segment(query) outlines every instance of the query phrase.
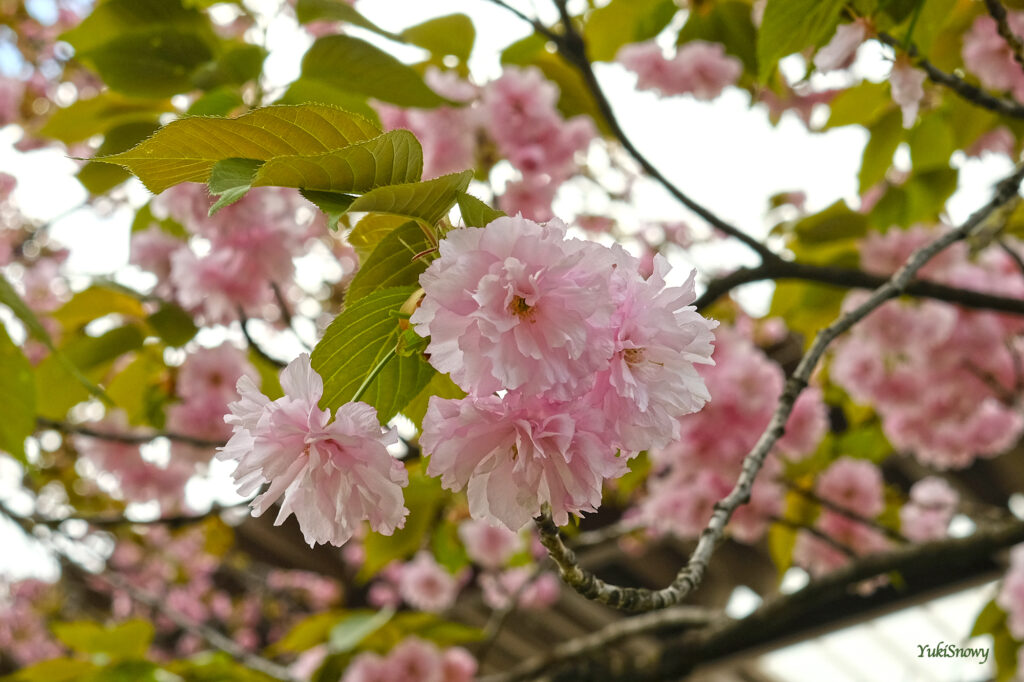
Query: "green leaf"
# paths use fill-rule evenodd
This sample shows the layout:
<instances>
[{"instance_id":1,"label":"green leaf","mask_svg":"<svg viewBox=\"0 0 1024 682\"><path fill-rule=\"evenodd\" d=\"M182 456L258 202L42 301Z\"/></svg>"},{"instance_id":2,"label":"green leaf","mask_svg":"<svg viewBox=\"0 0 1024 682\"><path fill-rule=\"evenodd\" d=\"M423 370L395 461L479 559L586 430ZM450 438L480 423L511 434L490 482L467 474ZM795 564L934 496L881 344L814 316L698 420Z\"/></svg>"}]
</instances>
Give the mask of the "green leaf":
<instances>
[{"instance_id":1,"label":"green leaf","mask_svg":"<svg viewBox=\"0 0 1024 682\"><path fill-rule=\"evenodd\" d=\"M427 268L427 262L421 258L413 260L415 256L427 250L431 246L424 233L416 222L410 221L393 231L380 241L369 258L362 262L346 293L346 301L353 302L379 289L417 284L421 273Z\"/></svg>"},{"instance_id":2,"label":"green leaf","mask_svg":"<svg viewBox=\"0 0 1024 682\"><path fill-rule=\"evenodd\" d=\"M908 141L914 170L918 172L936 169L948 168L950 157L957 147L953 130L947 118L939 113L934 113L923 117L920 121L910 132Z\"/></svg>"},{"instance_id":3,"label":"green leaf","mask_svg":"<svg viewBox=\"0 0 1024 682\"><path fill-rule=\"evenodd\" d=\"M285 92L275 104L280 105L297 105L314 103L333 106L359 115L379 126L379 117L375 109L370 105L365 96L344 91L325 81L300 76L297 80L291 83Z\"/></svg>"},{"instance_id":4,"label":"green leaf","mask_svg":"<svg viewBox=\"0 0 1024 682\"><path fill-rule=\"evenodd\" d=\"M192 90L192 75L202 65L214 58L220 43L209 20L203 13L184 7L177 0L109 0L100 4L77 26L61 37L75 48L77 58L95 69L108 87L126 94L148 97L162 97Z\"/></svg>"},{"instance_id":5,"label":"green leaf","mask_svg":"<svg viewBox=\"0 0 1024 682\"><path fill-rule=\"evenodd\" d=\"M771 73L780 59L788 55L819 44L832 35L838 23L839 15L847 0L768 0L757 39L757 55L759 78L764 81Z\"/></svg>"},{"instance_id":6,"label":"green leaf","mask_svg":"<svg viewBox=\"0 0 1024 682\"><path fill-rule=\"evenodd\" d=\"M350 210L354 212L366 212L385 213L413 218L431 226L447 215L460 193L464 193L473 177L473 172L468 170L425 181L381 187L364 194L351 205Z\"/></svg>"},{"instance_id":7,"label":"green leaf","mask_svg":"<svg viewBox=\"0 0 1024 682\"><path fill-rule=\"evenodd\" d=\"M53 344L49 334L39 321L35 314L24 302L2 272L0 272L0 304L6 305L25 326L30 336L40 341L49 348L53 349Z\"/></svg>"},{"instance_id":8,"label":"green leaf","mask_svg":"<svg viewBox=\"0 0 1024 682\"><path fill-rule=\"evenodd\" d=\"M343 653L351 651L357 647L361 642L385 625L394 616L395 610L386 608L376 612L370 611L354 613L346 617L335 625L331 630L329 636L329 647L332 652Z\"/></svg>"},{"instance_id":9,"label":"green leaf","mask_svg":"<svg viewBox=\"0 0 1024 682\"><path fill-rule=\"evenodd\" d=\"M628 43L641 42L652 38L668 25L678 8L672 0L612 0L608 4L587 14L583 30L583 36L587 46L588 57L593 61L613 61L620 47Z\"/></svg>"},{"instance_id":10,"label":"green leaf","mask_svg":"<svg viewBox=\"0 0 1024 682\"><path fill-rule=\"evenodd\" d=\"M283 653L300 653L327 641L333 628L340 622L348 617L349 612L337 610L332 610L311 615L299 621L280 639L267 648L267 654L271 656L277 656Z\"/></svg>"},{"instance_id":11,"label":"green leaf","mask_svg":"<svg viewBox=\"0 0 1024 682\"><path fill-rule=\"evenodd\" d=\"M134 360L113 377L107 389L108 394L116 406L124 410L129 422L133 424L148 424L153 406L161 404L165 400L166 392L162 387L167 375L167 370L158 346L146 346L137 353Z\"/></svg>"},{"instance_id":12,"label":"green leaf","mask_svg":"<svg viewBox=\"0 0 1024 682\"><path fill-rule=\"evenodd\" d=\"M25 463L24 440L33 433L35 426L35 384L30 363L10 338L4 325L0 322L0 414L4 415L0 421L0 451L5 451Z\"/></svg>"},{"instance_id":13,"label":"green leaf","mask_svg":"<svg viewBox=\"0 0 1024 682\"><path fill-rule=\"evenodd\" d=\"M298 0L296 7L296 14L300 25L316 21L340 21L358 26L392 39L401 40L398 36L381 28L367 19L352 6L341 0Z\"/></svg>"},{"instance_id":14,"label":"green leaf","mask_svg":"<svg viewBox=\"0 0 1024 682\"><path fill-rule=\"evenodd\" d=\"M1021 647L1020 643L1016 641L1008 630L1003 630L993 635L993 660L997 671L996 682L1011 682L1016 679L1016 673L1018 669L1018 651Z\"/></svg>"},{"instance_id":15,"label":"green leaf","mask_svg":"<svg viewBox=\"0 0 1024 682\"><path fill-rule=\"evenodd\" d=\"M437 562L450 573L455 574L471 564L465 548L460 539L457 531L458 527L455 523L445 520L438 524L431 537L431 550Z\"/></svg>"},{"instance_id":16,"label":"green leaf","mask_svg":"<svg viewBox=\"0 0 1024 682\"><path fill-rule=\"evenodd\" d=\"M825 126L826 130L843 126L857 124L869 127L893 106L887 82L875 83L865 81L857 85L846 89L839 93L830 103L830 118Z\"/></svg>"},{"instance_id":17,"label":"green leaf","mask_svg":"<svg viewBox=\"0 0 1024 682\"><path fill-rule=\"evenodd\" d=\"M371 98L405 107L430 108L457 104L440 96L426 85L422 78L415 70L384 51L360 39L345 35L336 35L319 38L304 56L301 68L301 80L321 81L338 90L365 98Z\"/></svg>"},{"instance_id":18,"label":"green leaf","mask_svg":"<svg viewBox=\"0 0 1024 682\"><path fill-rule=\"evenodd\" d=\"M95 285L76 294L65 304L51 315L55 319L68 331L76 331L90 322L109 314L117 314L132 318L142 318L147 315L142 304L137 298L119 290L100 285Z\"/></svg>"},{"instance_id":19,"label":"green leaf","mask_svg":"<svg viewBox=\"0 0 1024 682\"><path fill-rule=\"evenodd\" d=\"M693 40L722 43L727 53L735 56L741 60L747 73L756 76L758 72L756 47L757 30L752 21L750 4L739 0L729 0L692 9L679 35L676 43L680 45Z\"/></svg>"},{"instance_id":20,"label":"green leaf","mask_svg":"<svg viewBox=\"0 0 1024 682\"><path fill-rule=\"evenodd\" d=\"M870 136L863 153L861 166L858 176L859 192L863 194L867 190L885 178L886 173L891 166L894 154L899 145L903 141L904 133L901 112L897 109L892 109L869 128Z\"/></svg>"},{"instance_id":21,"label":"green leaf","mask_svg":"<svg viewBox=\"0 0 1024 682\"><path fill-rule=\"evenodd\" d=\"M924 56L928 55L935 40L950 17L958 0L920 0L923 6L915 24L912 36L912 41L920 53ZM897 33L902 37L909 25L902 30Z\"/></svg>"},{"instance_id":22,"label":"green leaf","mask_svg":"<svg viewBox=\"0 0 1024 682\"><path fill-rule=\"evenodd\" d=\"M301 154L315 155L341 148L379 136L381 132L375 125L359 116L325 105L310 104L295 106L274 106L258 109L234 119L206 117L185 118L169 123L144 142L125 152L95 160L124 166L140 178L150 191L156 193L181 182L206 182L215 164L223 159L240 158L267 160L277 156Z\"/></svg>"},{"instance_id":23,"label":"green leaf","mask_svg":"<svg viewBox=\"0 0 1024 682\"><path fill-rule=\"evenodd\" d=\"M108 131L123 124L143 122L155 123L162 113L174 111L170 101L165 99L141 99L129 98L112 91L105 91L89 99L80 99L67 107L56 111L39 131L40 136L59 140L68 145Z\"/></svg>"},{"instance_id":24,"label":"green leaf","mask_svg":"<svg viewBox=\"0 0 1024 682\"><path fill-rule=\"evenodd\" d=\"M787 524L773 523L769 529L769 552L781 578L792 565L792 556L797 537L799 531ZM812 525L819 511L818 507L805 496L793 491L786 493L785 508L781 517L798 525Z\"/></svg>"},{"instance_id":25,"label":"green leaf","mask_svg":"<svg viewBox=\"0 0 1024 682\"><path fill-rule=\"evenodd\" d=\"M190 105L186 113L190 116L227 116L236 109L244 105L244 101L236 88L222 87L210 91L203 94Z\"/></svg>"},{"instance_id":26,"label":"green leaf","mask_svg":"<svg viewBox=\"0 0 1024 682\"><path fill-rule=\"evenodd\" d=\"M137 619L124 622L112 627L105 627L89 621L62 623L54 623L52 627L55 636L63 643L74 651L90 655L103 654L115 661L136 658L144 658L154 635L154 627L150 622Z\"/></svg>"},{"instance_id":27,"label":"green leaf","mask_svg":"<svg viewBox=\"0 0 1024 682\"><path fill-rule=\"evenodd\" d=\"M98 669L96 665L88 661L64 658L57 658L36 663L0 679L3 682L80 682Z\"/></svg>"},{"instance_id":28,"label":"green leaf","mask_svg":"<svg viewBox=\"0 0 1024 682\"><path fill-rule=\"evenodd\" d=\"M332 322L311 354L312 367L324 380L324 393L320 402L321 408L334 410L349 401L363 381L383 357L395 347L400 329L395 315L416 288L416 286L378 290L347 306ZM396 357L387 364L361 399L377 409L379 419L385 423L407 404L429 381L434 372L433 368L419 357Z\"/></svg>"},{"instance_id":29,"label":"green leaf","mask_svg":"<svg viewBox=\"0 0 1024 682\"><path fill-rule=\"evenodd\" d=\"M397 529L392 536L386 536L376 533L369 533L364 541L365 559L356 579L365 583L393 560L408 558L421 548L434 524L437 515L446 497L441 488L439 479L428 477L418 471L410 471L410 481L408 487L404 489L405 505L409 510L409 514L402 529Z\"/></svg>"},{"instance_id":30,"label":"green leaf","mask_svg":"<svg viewBox=\"0 0 1024 682\"><path fill-rule=\"evenodd\" d=\"M427 410L430 397L437 396L441 398L458 399L465 397L466 393L460 387L455 384L447 374L435 373L429 383L400 411L419 428Z\"/></svg>"},{"instance_id":31,"label":"green leaf","mask_svg":"<svg viewBox=\"0 0 1024 682\"><path fill-rule=\"evenodd\" d=\"M327 217L328 227L332 230L336 230L341 218L349 209L356 196L352 195L312 190L300 190L301 195L320 209Z\"/></svg>"},{"instance_id":32,"label":"green leaf","mask_svg":"<svg viewBox=\"0 0 1024 682\"><path fill-rule=\"evenodd\" d=\"M423 165L421 145L409 130L394 130L370 140L316 155L289 155L273 157L259 168L252 179L252 186L278 186L337 193L363 193L378 187L419 181Z\"/></svg>"},{"instance_id":33,"label":"green leaf","mask_svg":"<svg viewBox=\"0 0 1024 682\"><path fill-rule=\"evenodd\" d=\"M413 636L430 641L443 648L482 640L484 635L480 629L444 620L433 614L429 613L407 611L396 614L387 624L365 639L361 649L384 653L388 651L405 638Z\"/></svg>"},{"instance_id":34,"label":"green leaf","mask_svg":"<svg viewBox=\"0 0 1024 682\"><path fill-rule=\"evenodd\" d=\"M82 376L86 381L93 382L108 368L111 362L125 353L140 348L144 339L143 335L134 325L112 329L99 337L83 336L74 337L61 347L59 354L55 353L41 361L35 372L38 414L54 419L63 419L70 407L86 399L90 392L76 376Z\"/></svg>"},{"instance_id":35,"label":"green leaf","mask_svg":"<svg viewBox=\"0 0 1024 682\"><path fill-rule=\"evenodd\" d=\"M176 304L164 302L158 310L146 318L147 323L160 338L168 345L174 347L182 347L198 333L198 329L193 320L192 316Z\"/></svg>"},{"instance_id":36,"label":"green leaf","mask_svg":"<svg viewBox=\"0 0 1024 682\"><path fill-rule=\"evenodd\" d=\"M214 164L209 177L208 184L210 194L220 198L208 209L211 217L221 209L241 199L250 189L256 172L265 163L261 160L242 158L230 158L221 160Z\"/></svg>"},{"instance_id":37,"label":"green leaf","mask_svg":"<svg viewBox=\"0 0 1024 682\"><path fill-rule=\"evenodd\" d=\"M194 74L193 81L196 86L204 90L212 90L220 87L232 85L241 85L258 78L262 71L264 61L268 53L262 46L252 44L241 43L227 49L216 61L206 64Z\"/></svg>"},{"instance_id":38,"label":"green leaf","mask_svg":"<svg viewBox=\"0 0 1024 682\"><path fill-rule=\"evenodd\" d=\"M868 227L867 217L850 209L844 201L840 200L819 213L807 217L799 221L793 228L795 233L800 241L805 244L813 244L862 237L867 233Z\"/></svg>"},{"instance_id":39,"label":"green leaf","mask_svg":"<svg viewBox=\"0 0 1024 682\"><path fill-rule=\"evenodd\" d=\"M380 240L407 221L405 217L386 214L369 214L360 220L348 235L348 241L356 251L361 262L365 261L373 252Z\"/></svg>"},{"instance_id":40,"label":"green leaf","mask_svg":"<svg viewBox=\"0 0 1024 682\"><path fill-rule=\"evenodd\" d=\"M457 203L464 222L467 227L484 227L495 219L506 216L504 212L494 209L479 199L471 195L461 191L457 196Z\"/></svg>"},{"instance_id":41,"label":"green leaf","mask_svg":"<svg viewBox=\"0 0 1024 682\"><path fill-rule=\"evenodd\" d=\"M547 38L534 34L512 44L501 53L501 61L502 65L535 66L540 69L546 78L558 86L560 93L558 104L559 111L567 118L579 115L586 115L592 119L602 134L610 135L611 131L599 107L579 71L567 62L559 55L547 51Z\"/></svg>"},{"instance_id":42,"label":"green leaf","mask_svg":"<svg viewBox=\"0 0 1024 682\"><path fill-rule=\"evenodd\" d=\"M398 36L403 40L423 48L438 56L452 55L463 62L468 61L475 41L476 33L471 19L464 14L451 14L434 18L406 29Z\"/></svg>"},{"instance_id":43,"label":"green leaf","mask_svg":"<svg viewBox=\"0 0 1024 682\"><path fill-rule=\"evenodd\" d=\"M109 155L125 151L154 133L160 126L154 121L136 121L122 124L111 129L106 133L104 140L96 152L97 156ZM130 173L122 168L102 162L89 161L76 174L77 179L93 195L103 194L131 177Z\"/></svg>"}]
</instances>

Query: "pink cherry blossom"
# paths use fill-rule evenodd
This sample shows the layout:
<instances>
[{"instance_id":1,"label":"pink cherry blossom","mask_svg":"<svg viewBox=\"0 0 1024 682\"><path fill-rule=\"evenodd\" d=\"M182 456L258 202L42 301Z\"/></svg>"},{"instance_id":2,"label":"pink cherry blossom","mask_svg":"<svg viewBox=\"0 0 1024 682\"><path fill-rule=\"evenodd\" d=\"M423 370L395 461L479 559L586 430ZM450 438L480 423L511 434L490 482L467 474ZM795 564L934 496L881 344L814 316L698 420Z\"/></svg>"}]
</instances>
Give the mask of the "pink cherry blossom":
<instances>
[{"instance_id":1,"label":"pink cherry blossom","mask_svg":"<svg viewBox=\"0 0 1024 682\"><path fill-rule=\"evenodd\" d=\"M908 60L898 58L890 73L890 81L893 101L901 107L903 119L903 128L912 128L916 121L921 100L924 96L923 85L928 76L925 72L912 66Z\"/></svg>"},{"instance_id":2,"label":"pink cherry blossom","mask_svg":"<svg viewBox=\"0 0 1024 682\"><path fill-rule=\"evenodd\" d=\"M858 556L884 551L889 545L888 540L874 528L841 515L825 510L815 525L823 533ZM793 554L794 563L807 569L812 576L819 577L845 565L851 560L850 556L840 548L809 533L803 532L798 535Z\"/></svg>"},{"instance_id":3,"label":"pink cherry blossom","mask_svg":"<svg viewBox=\"0 0 1024 682\"><path fill-rule=\"evenodd\" d=\"M1014 58L1012 49L999 34L996 22L992 17L983 14L977 17L971 27L963 36L962 58L967 69L978 77L983 87L994 90L1010 91L1018 101L1024 101L1024 72ZM1024 35L1024 12L1009 12L1007 16L1010 27L1016 35Z\"/></svg>"},{"instance_id":4,"label":"pink cherry blossom","mask_svg":"<svg viewBox=\"0 0 1024 682\"><path fill-rule=\"evenodd\" d=\"M944 479L934 476L930 476L916 482L911 488L909 501L900 509L901 531L908 539L917 542L940 539L946 536L947 530L959 502L959 495Z\"/></svg>"},{"instance_id":5,"label":"pink cherry blossom","mask_svg":"<svg viewBox=\"0 0 1024 682\"><path fill-rule=\"evenodd\" d=\"M551 220L554 216L551 206L558 189L558 184L554 182L547 176L542 174L529 176L521 180L508 182L503 193L499 198L499 208L510 215L520 214L524 217L536 221L545 222Z\"/></svg>"},{"instance_id":6,"label":"pink cherry blossom","mask_svg":"<svg viewBox=\"0 0 1024 682\"><path fill-rule=\"evenodd\" d=\"M673 59L666 59L657 45L653 42L628 45L619 51L617 60L638 75L637 89L652 89L665 96L691 94L698 100L710 101L718 97L726 86L735 84L743 70L742 63L734 57L726 55L723 44L694 40L680 47Z\"/></svg>"},{"instance_id":7,"label":"pink cherry blossom","mask_svg":"<svg viewBox=\"0 0 1024 682\"><path fill-rule=\"evenodd\" d=\"M458 594L459 588L458 580L440 565L429 552L420 551L414 559L403 567L399 582L399 591L403 600L418 610L436 613L444 612L453 605Z\"/></svg>"},{"instance_id":8,"label":"pink cherry blossom","mask_svg":"<svg viewBox=\"0 0 1024 682\"><path fill-rule=\"evenodd\" d=\"M779 452L791 458L800 458L812 453L821 441L828 429L828 416L821 389L816 386L810 386L799 395L787 422L784 436L778 440L776 447Z\"/></svg>"},{"instance_id":9,"label":"pink cherry blossom","mask_svg":"<svg viewBox=\"0 0 1024 682\"><path fill-rule=\"evenodd\" d=\"M129 262L156 275L158 279L158 287L171 276L171 255L176 251L185 247L185 243L159 227L154 225L142 231L131 234L131 241Z\"/></svg>"},{"instance_id":10,"label":"pink cherry blossom","mask_svg":"<svg viewBox=\"0 0 1024 682\"><path fill-rule=\"evenodd\" d=\"M817 495L823 499L866 518L873 518L879 514L884 507L882 475L877 466L866 460L842 457L831 465L818 479L816 485Z\"/></svg>"},{"instance_id":11,"label":"pink cherry blossom","mask_svg":"<svg viewBox=\"0 0 1024 682\"><path fill-rule=\"evenodd\" d=\"M452 647L444 650L442 658L443 682L473 682L478 668L478 663L469 651L461 647Z\"/></svg>"},{"instance_id":12,"label":"pink cherry blossom","mask_svg":"<svg viewBox=\"0 0 1024 682\"><path fill-rule=\"evenodd\" d=\"M213 396L222 398L226 402L238 398L238 393L235 387L242 376L248 376L252 379L257 379L258 375L255 369L248 361L243 351L228 343L223 343L216 347L198 349L188 355L178 372L176 388L177 395L186 400L198 399Z\"/></svg>"},{"instance_id":13,"label":"pink cherry blossom","mask_svg":"<svg viewBox=\"0 0 1024 682\"><path fill-rule=\"evenodd\" d=\"M502 566L515 554L522 549L523 544L519 536L515 533L502 526L493 525L487 522L469 519L461 523L458 528L458 535L465 547L468 557L473 561L483 567L492 569Z\"/></svg>"},{"instance_id":14,"label":"pink cherry blossom","mask_svg":"<svg viewBox=\"0 0 1024 682\"><path fill-rule=\"evenodd\" d=\"M441 653L435 645L415 637L407 637L394 647L388 655L387 660L392 682L443 682L444 665Z\"/></svg>"},{"instance_id":15,"label":"pink cherry blossom","mask_svg":"<svg viewBox=\"0 0 1024 682\"><path fill-rule=\"evenodd\" d=\"M607 293L613 263L601 247L584 241L565 239L565 225L557 220L542 226L522 218L498 218L483 229L453 229L440 244L440 255L419 278L426 297L410 319L419 335L431 337L427 350L432 364L468 392L482 396L501 389L516 389L533 394L548 392L565 400L578 392L578 386L592 382L594 373L607 363L613 349L607 323L613 311Z\"/></svg>"},{"instance_id":16,"label":"pink cherry blossom","mask_svg":"<svg viewBox=\"0 0 1024 682\"><path fill-rule=\"evenodd\" d=\"M558 599L560 592L560 584L558 579L553 573L542 573L536 576L533 567L521 566L497 573L484 573L479 579L484 601L492 609L507 609L514 599L518 609L542 609L553 605Z\"/></svg>"},{"instance_id":17,"label":"pink cherry blossom","mask_svg":"<svg viewBox=\"0 0 1024 682\"><path fill-rule=\"evenodd\" d=\"M294 513L310 546L323 542L340 546L351 537L362 520L368 520L374 530L386 535L403 526L408 510L404 508L401 488L408 484L408 476L402 464L390 456L385 446L398 442L395 430L382 430L374 409L365 403L348 403L339 407L332 423L330 411L317 407L323 392L322 378L311 368L309 356L304 353L289 364L280 377L285 396L272 402L260 393L248 375L239 379L237 389L242 399L230 405L232 413L224 419L234 427L234 433L217 458L239 462L234 474L241 495L253 494L264 482L270 486L253 501L253 515L260 515L281 498L282 502L275 526Z\"/></svg>"},{"instance_id":18,"label":"pink cherry blossom","mask_svg":"<svg viewBox=\"0 0 1024 682\"><path fill-rule=\"evenodd\" d=\"M982 157L987 154L1003 155L1013 159L1017 143L1016 136L1007 126L999 126L980 136L965 152L969 157Z\"/></svg>"},{"instance_id":19,"label":"pink cherry blossom","mask_svg":"<svg viewBox=\"0 0 1024 682\"><path fill-rule=\"evenodd\" d=\"M495 396L469 397L459 400L447 400L431 396L420 441L425 451L431 454L427 475L440 476L443 487L454 491L467 487L472 518L501 523L516 532L540 512L542 504L549 503L556 525L568 523L568 515L595 511L600 504L602 481L620 476L626 471L625 463L607 443L602 414L575 402L560 404L511 392L503 399Z\"/></svg>"},{"instance_id":20,"label":"pink cherry blossom","mask_svg":"<svg viewBox=\"0 0 1024 682\"><path fill-rule=\"evenodd\" d=\"M819 50L815 55L813 61L815 67L822 72L827 72L847 68L853 63L858 49L865 39L867 34L867 24L862 20L857 20L852 22L839 25L830 42Z\"/></svg>"}]
</instances>

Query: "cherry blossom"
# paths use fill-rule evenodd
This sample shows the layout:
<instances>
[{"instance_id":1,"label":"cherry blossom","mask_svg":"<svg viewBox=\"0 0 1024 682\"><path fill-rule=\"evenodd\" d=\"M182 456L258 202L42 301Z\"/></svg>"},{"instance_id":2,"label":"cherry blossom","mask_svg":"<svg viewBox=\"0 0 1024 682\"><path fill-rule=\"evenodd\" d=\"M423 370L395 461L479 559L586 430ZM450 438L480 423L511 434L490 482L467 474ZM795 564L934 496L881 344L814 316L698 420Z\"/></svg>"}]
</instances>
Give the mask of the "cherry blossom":
<instances>
[{"instance_id":1,"label":"cherry blossom","mask_svg":"<svg viewBox=\"0 0 1024 682\"><path fill-rule=\"evenodd\" d=\"M900 508L901 532L909 539L917 542L940 539L946 536L949 524L956 510L959 500L959 495L944 479L931 475L916 482L911 488L909 501Z\"/></svg>"},{"instance_id":2,"label":"cherry blossom","mask_svg":"<svg viewBox=\"0 0 1024 682\"><path fill-rule=\"evenodd\" d=\"M1024 101L1024 75L1019 64L1015 60L1011 48L999 34L996 22L992 17L983 14L977 17L971 27L963 36L962 58L967 69L977 76L983 86L989 89L1011 92L1018 101ZM1010 28L1018 35L1024 35L1024 12L1008 12L1007 17Z\"/></svg>"},{"instance_id":3,"label":"cherry blossom","mask_svg":"<svg viewBox=\"0 0 1024 682\"><path fill-rule=\"evenodd\" d=\"M516 553L522 548L523 543L517 534L502 526L493 525L487 522L469 519L461 523L458 528L458 535L463 544L470 559L485 568L497 568L503 565Z\"/></svg>"},{"instance_id":4,"label":"cherry blossom","mask_svg":"<svg viewBox=\"0 0 1024 682\"><path fill-rule=\"evenodd\" d=\"M403 567L399 580L399 592L403 600L418 610L437 613L443 612L452 606L458 594L459 584L455 577L437 563L429 552L418 552L414 559Z\"/></svg>"},{"instance_id":5,"label":"cherry blossom","mask_svg":"<svg viewBox=\"0 0 1024 682\"><path fill-rule=\"evenodd\" d=\"M910 129L916 121L921 100L924 96L923 84L927 77L925 72L912 66L906 58L900 58L895 62L890 75L890 79L893 101L901 107L903 127Z\"/></svg>"},{"instance_id":6,"label":"cherry blossom","mask_svg":"<svg viewBox=\"0 0 1024 682\"><path fill-rule=\"evenodd\" d=\"M694 40L680 47L673 59L666 59L656 43L651 42L628 45L619 50L617 58L626 68L638 74L637 88L642 90L651 89L665 96L691 94L698 100L709 101L717 98L726 87L735 84L742 72L742 63L734 57L726 55L723 44Z\"/></svg>"},{"instance_id":7,"label":"cherry blossom","mask_svg":"<svg viewBox=\"0 0 1024 682\"><path fill-rule=\"evenodd\" d=\"M815 67L822 72L826 72L848 68L853 62L856 56L857 50L864 41L867 34L868 28L864 21L858 20L848 23L839 25L830 42L819 50L815 55L813 61Z\"/></svg>"},{"instance_id":8,"label":"cherry blossom","mask_svg":"<svg viewBox=\"0 0 1024 682\"><path fill-rule=\"evenodd\" d=\"M217 458L239 462L234 474L241 495L253 494L264 482L270 486L253 501L253 514L259 516L278 500L282 500L276 526L294 513L310 546L323 542L340 546L350 538L361 520L368 520L373 530L386 535L403 526L408 510L404 508L401 488L408 484L408 476L402 464L390 456L385 446L398 442L394 429L382 430L374 409L364 403L348 403L339 407L332 423L330 410L321 410L317 404L323 393L323 379L311 368L309 356L304 354L292 361L280 376L285 396L272 402L259 392L248 375L239 379L237 389L242 399L230 405L232 413L224 419L234 427L234 433Z\"/></svg>"}]
</instances>

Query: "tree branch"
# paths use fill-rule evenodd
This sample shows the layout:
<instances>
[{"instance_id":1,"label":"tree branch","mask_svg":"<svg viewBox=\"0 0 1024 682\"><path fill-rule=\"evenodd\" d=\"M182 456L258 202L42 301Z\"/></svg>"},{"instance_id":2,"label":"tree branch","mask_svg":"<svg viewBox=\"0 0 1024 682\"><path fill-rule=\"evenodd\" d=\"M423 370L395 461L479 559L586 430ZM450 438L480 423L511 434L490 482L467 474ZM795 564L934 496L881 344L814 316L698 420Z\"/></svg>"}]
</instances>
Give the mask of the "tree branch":
<instances>
[{"instance_id":1,"label":"tree branch","mask_svg":"<svg viewBox=\"0 0 1024 682\"><path fill-rule=\"evenodd\" d=\"M970 216L960 227L948 230L932 241L914 251L906 263L887 281L858 306L847 311L817 335L786 384L769 424L744 460L739 478L729 494L714 505L712 515L687 563L668 587L656 590L624 587L606 583L579 565L573 552L566 546L547 511L535 519L541 541L558 566L563 580L586 598L623 610L648 611L678 604L701 584L717 544L723 539L726 527L734 511L749 500L753 484L771 450L782 435L796 400L808 383L812 373L831 342L886 302L904 293L916 273L946 247L967 237L984 224L992 214L1018 196L1018 189L1024 176L1024 165L1019 165L1011 175L999 183L994 197L983 207Z\"/></svg>"},{"instance_id":2,"label":"tree branch","mask_svg":"<svg viewBox=\"0 0 1024 682\"><path fill-rule=\"evenodd\" d=\"M899 532L876 521L820 496L810 490L786 480L779 480L782 484L812 502L826 509L855 522L875 530L900 544L906 544L910 541Z\"/></svg>"},{"instance_id":3,"label":"tree branch","mask_svg":"<svg viewBox=\"0 0 1024 682\"><path fill-rule=\"evenodd\" d=\"M1011 49L1015 61L1024 69L1024 43L1018 35L1013 31L1009 25L1007 12L999 0L984 0L989 13L996 22L999 35L1005 40Z\"/></svg>"},{"instance_id":4,"label":"tree branch","mask_svg":"<svg viewBox=\"0 0 1024 682\"><path fill-rule=\"evenodd\" d=\"M223 447L227 442L200 438L180 433L161 431L155 431L148 433L121 433L98 430L85 426L52 420L44 417L37 417L36 423L39 428L52 429L65 434L73 434L126 444L145 444L158 438L162 438L200 448L214 448Z\"/></svg>"}]
</instances>

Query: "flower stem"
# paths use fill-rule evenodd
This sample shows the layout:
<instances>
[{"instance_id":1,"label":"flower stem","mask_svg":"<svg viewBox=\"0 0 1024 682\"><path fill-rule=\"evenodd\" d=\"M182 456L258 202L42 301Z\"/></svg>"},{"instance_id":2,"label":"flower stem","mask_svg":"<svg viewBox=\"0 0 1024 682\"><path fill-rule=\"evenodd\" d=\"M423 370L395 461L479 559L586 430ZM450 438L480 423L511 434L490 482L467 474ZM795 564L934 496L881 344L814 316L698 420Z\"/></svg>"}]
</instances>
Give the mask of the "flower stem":
<instances>
[{"instance_id":1,"label":"flower stem","mask_svg":"<svg viewBox=\"0 0 1024 682\"><path fill-rule=\"evenodd\" d=\"M377 377L389 362L395 357L397 349L393 347L378 363L370 372L352 397L351 402L356 402L360 400L370 385Z\"/></svg>"}]
</instances>

